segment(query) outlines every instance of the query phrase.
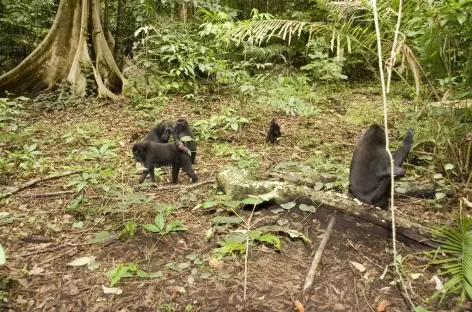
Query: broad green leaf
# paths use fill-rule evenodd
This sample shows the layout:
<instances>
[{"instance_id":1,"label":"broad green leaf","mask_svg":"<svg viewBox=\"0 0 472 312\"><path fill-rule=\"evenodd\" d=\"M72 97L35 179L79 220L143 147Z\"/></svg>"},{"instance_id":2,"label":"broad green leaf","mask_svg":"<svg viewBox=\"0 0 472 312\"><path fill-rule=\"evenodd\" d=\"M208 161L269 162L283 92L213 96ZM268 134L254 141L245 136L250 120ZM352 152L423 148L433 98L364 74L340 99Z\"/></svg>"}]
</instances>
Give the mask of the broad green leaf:
<instances>
[{"instance_id":1,"label":"broad green leaf","mask_svg":"<svg viewBox=\"0 0 472 312\"><path fill-rule=\"evenodd\" d=\"M206 201L208 202L203 202L201 206L203 206L201 207L205 209L208 208L212 207L219 204L218 203L217 201L216 201Z\"/></svg>"},{"instance_id":2,"label":"broad green leaf","mask_svg":"<svg viewBox=\"0 0 472 312\"><path fill-rule=\"evenodd\" d=\"M160 278L164 277L163 273L160 271L155 272L149 273L149 278Z\"/></svg>"},{"instance_id":3,"label":"broad green leaf","mask_svg":"<svg viewBox=\"0 0 472 312\"><path fill-rule=\"evenodd\" d=\"M226 207L233 209L238 209L241 205L242 203L239 201L227 201L219 203L223 205Z\"/></svg>"},{"instance_id":4,"label":"broad green leaf","mask_svg":"<svg viewBox=\"0 0 472 312\"><path fill-rule=\"evenodd\" d=\"M289 223L290 222L286 219L279 219L277 222L277 223L279 226L283 226Z\"/></svg>"},{"instance_id":5,"label":"broad green leaf","mask_svg":"<svg viewBox=\"0 0 472 312\"><path fill-rule=\"evenodd\" d=\"M200 276L201 279L208 279L211 275L211 273L207 272L203 272Z\"/></svg>"},{"instance_id":6,"label":"broad green leaf","mask_svg":"<svg viewBox=\"0 0 472 312\"><path fill-rule=\"evenodd\" d=\"M262 242L264 242L274 246L277 250L280 250L281 246L281 242L279 237L275 235L271 234L262 234L264 235L260 236L258 240Z\"/></svg>"},{"instance_id":7,"label":"broad green leaf","mask_svg":"<svg viewBox=\"0 0 472 312\"><path fill-rule=\"evenodd\" d=\"M260 231L249 231L249 236L252 240L256 240L259 239L260 236L261 238L262 232Z\"/></svg>"},{"instance_id":8,"label":"broad green leaf","mask_svg":"<svg viewBox=\"0 0 472 312\"><path fill-rule=\"evenodd\" d=\"M312 206L304 205L306 204L303 204L299 205L299 207L301 211L315 213L316 211L316 207Z\"/></svg>"},{"instance_id":9,"label":"broad green leaf","mask_svg":"<svg viewBox=\"0 0 472 312\"><path fill-rule=\"evenodd\" d=\"M233 233L226 235L223 240L228 243L245 243L246 241L246 235L242 233L234 232ZM242 232L246 233L245 231Z\"/></svg>"},{"instance_id":10,"label":"broad green leaf","mask_svg":"<svg viewBox=\"0 0 472 312\"><path fill-rule=\"evenodd\" d=\"M183 142L195 141L194 140L192 137L188 136L183 136L183 137L179 139Z\"/></svg>"},{"instance_id":11,"label":"broad green leaf","mask_svg":"<svg viewBox=\"0 0 472 312\"><path fill-rule=\"evenodd\" d=\"M194 252L186 256L186 258L192 261L198 258L199 255L196 253Z\"/></svg>"},{"instance_id":12,"label":"broad green leaf","mask_svg":"<svg viewBox=\"0 0 472 312\"><path fill-rule=\"evenodd\" d=\"M148 273L142 270L140 270L138 269L136 273L138 277L144 278L148 278L150 277Z\"/></svg>"},{"instance_id":13,"label":"broad green leaf","mask_svg":"<svg viewBox=\"0 0 472 312\"><path fill-rule=\"evenodd\" d=\"M160 233L161 231L160 227L159 229L155 224L146 224L142 227L149 231L153 232L154 233Z\"/></svg>"},{"instance_id":14,"label":"broad green leaf","mask_svg":"<svg viewBox=\"0 0 472 312\"><path fill-rule=\"evenodd\" d=\"M249 197L245 199L241 202L245 205L257 205L263 202L263 200L261 198L257 197Z\"/></svg>"},{"instance_id":15,"label":"broad green leaf","mask_svg":"<svg viewBox=\"0 0 472 312\"><path fill-rule=\"evenodd\" d=\"M439 192L435 194L435 196L436 200L440 200L446 197L446 194L441 192Z\"/></svg>"},{"instance_id":16,"label":"broad green leaf","mask_svg":"<svg viewBox=\"0 0 472 312\"><path fill-rule=\"evenodd\" d=\"M155 218L154 223L157 227L158 229L159 227L159 231L163 230L164 228L164 221L165 223L163 215L159 214L157 214Z\"/></svg>"},{"instance_id":17,"label":"broad green leaf","mask_svg":"<svg viewBox=\"0 0 472 312\"><path fill-rule=\"evenodd\" d=\"M94 241L95 243L103 241L109 239L111 237L111 233L107 231L102 231L98 233L97 233L94 239Z\"/></svg>"},{"instance_id":18,"label":"broad green leaf","mask_svg":"<svg viewBox=\"0 0 472 312\"><path fill-rule=\"evenodd\" d=\"M448 170L452 170L454 167L454 165L452 164L446 164L444 168L445 168L446 172Z\"/></svg>"},{"instance_id":19,"label":"broad green leaf","mask_svg":"<svg viewBox=\"0 0 472 312\"><path fill-rule=\"evenodd\" d=\"M280 203L280 207L282 207L284 209L288 210L296 206L296 203L294 202L287 202L289 203L281 204Z\"/></svg>"},{"instance_id":20,"label":"broad green leaf","mask_svg":"<svg viewBox=\"0 0 472 312\"><path fill-rule=\"evenodd\" d=\"M436 174L432 177L437 180L438 179L442 179L443 177L443 175L439 173L440 174Z\"/></svg>"},{"instance_id":21,"label":"broad green leaf","mask_svg":"<svg viewBox=\"0 0 472 312\"><path fill-rule=\"evenodd\" d=\"M127 266L119 265L116 267L110 270L107 275L111 278L111 281L110 286L112 287L117 283L118 283L121 278L129 278L134 276L129 272L129 268Z\"/></svg>"},{"instance_id":22,"label":"broad green leaf","mask_svg":"<svg viewBox=\"0 0 472 312\"><path fill-rule=\"evenodd\" d=\"M99 151L99 152L101 155L105 154L105 153L108 149L109 148L108 144L103 144L105 145L102 145Z\"/></svg>"},{"instance_id":23,"label":"broad green leaf","mask_svg":"<svg viewBox=\"0 0 472 312\"><path fill-rule=\"evenodd\" d=\"M456 15L457 20L460 25L464 25L462 24L466 21L467 17L467 14L463 12L457 12Z\"/></svg>"},{"instance_id":24,"label":"broad green leaf","mask_svg":"<svg viewBox=\"0 0 472 312\"><path fill-rule=\"evenodd\" d=\"M184 221L180 220L176 220L168 223L166 227L166 232L175 231L187 231L187 229L184 224Z\"/></svg>"}]
</instances>

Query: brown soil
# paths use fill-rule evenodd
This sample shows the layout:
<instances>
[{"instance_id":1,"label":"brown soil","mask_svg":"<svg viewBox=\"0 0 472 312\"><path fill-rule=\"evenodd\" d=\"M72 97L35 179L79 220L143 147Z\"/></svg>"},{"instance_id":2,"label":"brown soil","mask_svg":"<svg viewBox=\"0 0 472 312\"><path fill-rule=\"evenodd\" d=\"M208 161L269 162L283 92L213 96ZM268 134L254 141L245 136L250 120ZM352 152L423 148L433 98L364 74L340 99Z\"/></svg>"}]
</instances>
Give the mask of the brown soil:
<instances>
[{"instance_id":1,"label":"brown soil","mask_svg":"<svg viewBox=\"0 0 472 312\"><path fill-rule=\"evenodd\" d=\"M157 121L182 117L194 120L206 118L227 102L223 99L216 97L202 108L205 114L200 116L195 104L174 98L155 116L138 115L124 103L115 103L81 109L44 113L32 119L36 129L32 135L39 142L38 147L46 161L42 165L44 173L34 169L27 176L14 173L9 176L9 185L21 184L31 179L46 176L49 171L65 172L69 165L96 166L96 160L81 160L76 156L90 146L101 146L106 139L120 141L116 148L117 157L102 161L113 166L115 174L113 182L121 188L118 193L106 193L97 185L86 186L85 200L77 210L66 208L74 198L73 194L36 199L27 195L76 189L68 184L77 175L40 183L11 197L0 210L8 212L13 219L0 219L0 237L8 257L6 266L0 267L0 291L6 291L8 301L0 304L1 311L185 311L185 306L190 304L193 311L296 311L293 300L300 300L307 311L408 311L409 307L393 282L392 245L389 232L351 217L337 214L337 223L322 258L309 299L303 301L301 291L314 254L322 238L328 217L335 212L320 207L314 215L292 209L287 215L271 213L274 207L264 208L256 213L254 223L275 224L280 217L288 219L288 227L304 233L312 242L305 244L299 239L283 238L281 251L262 245L250 246L247 277L247 302L242 302L245 270L244 256L234 255L217 262L210 251L218 246L219 235L230 232L231 227L216 227L211 238L206 237L215 213L192 208L206 200L213 199L217 191L213 182L194 188L171 189L145 188L134 190L137 194L145 194L151 202L123 206L119 196L130 193L138 178L130 152L132 142L140 137ZM262 142L269 113L261 112L260 123L252 122L240 133L225 131L220 137L233 138L232 147L243 146L262 155L261 176L281 161L301 161L311 156L328 157L333 153L341 161L348 162L356 139L365 127L349 124L342 114L330 109L313 119L271 114L280 122L284 135L279 146L269 148ZM454 311L454 302L449 300L439 308L435 303L424 302L434 293L435 282L430 281L436 270L428 265L423 246L400 237L396 251L404 257L402 272L409 293L416 305L423 305L433 311ZM212 180L225 165L233 163L229 157L215 155L215 143L199 141L196 168L200 181ZM160 235L144 230L141 225L152 222L156 213L155 204L171 203L176 209L168 218L184 221L189 231ZM414 199L401 199L397 204L401 213L414 220L442 223L450 219L450 207L441 211L433 210L427 202ZM133 262L147 273L161 271L163 278L146 279L137 277L123 278L115 285L123 291L120 295L104 294L102 286L110 287L110 281L104 272L116 265ZM137 223L138 228L134 236L123 240L113 240L105 244L91 244L90 239L103 230L118 234L128 220ZM67 144L60 136L78 125L89 125L88 136ZM94 256L101 267L91 271L85 266L66 266L70 261L85 256ZM315 147L301 146L300 128L315 134ZM172 263L186 263L181 270L172 269ZM356 262L366 267L363 273L351 263ZM188 178L183 173L179 184L188 184ZM83 228L71 227L77 221L83 221ZM170 304L176 310L165 310L163 304ZM245 210L242 215L247 221L250 212ZM380 97L370 96L373 103ZM388 272L380 279L387 266Z\"/></svg>"}]
</instances>

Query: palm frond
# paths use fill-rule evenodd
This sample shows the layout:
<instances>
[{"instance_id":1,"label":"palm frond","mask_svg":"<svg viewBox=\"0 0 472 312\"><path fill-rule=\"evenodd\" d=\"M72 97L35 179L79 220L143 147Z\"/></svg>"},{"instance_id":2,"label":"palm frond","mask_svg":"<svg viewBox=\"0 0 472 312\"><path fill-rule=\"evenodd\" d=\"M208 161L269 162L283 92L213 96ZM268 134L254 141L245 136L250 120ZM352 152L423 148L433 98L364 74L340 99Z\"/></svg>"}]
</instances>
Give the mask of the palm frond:
<instances>
[{"instance_id":1,"label":"palm frond","mask_svg":"<svg viewBox=\"0 0 472 312\"><path fill-rule=\"evenodd\" d=\"M442 289L435 293L432 297L436 297L441 293L441 303L446 295L457 291L461 291L461 298L467 296L472 300L472 234L468 231L472 224L472 218L462 215L458 219L455 227L443 227L435 228L432 232L434 236L434 240L440 243L440 252L448 255L450 257L434 260L430 263L439 265L443 271L442 274L451 274L452 278L445 283Z\"/></svg>"}]
</instances>

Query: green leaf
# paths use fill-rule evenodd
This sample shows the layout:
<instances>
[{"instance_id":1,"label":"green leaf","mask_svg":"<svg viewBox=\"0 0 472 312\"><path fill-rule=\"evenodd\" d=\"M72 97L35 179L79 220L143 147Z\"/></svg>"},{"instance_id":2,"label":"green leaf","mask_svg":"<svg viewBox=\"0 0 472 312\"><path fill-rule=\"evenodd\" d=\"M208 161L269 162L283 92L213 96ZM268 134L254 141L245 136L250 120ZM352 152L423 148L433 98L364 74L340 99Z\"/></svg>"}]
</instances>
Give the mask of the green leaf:
<instances>
[{"instance_id":1,"label":"green leaf","mask_svg":"<svg viewBox=\"0 0 472 312\"><path fill-rule=\"evenodd\" d=\"M225 202L221 202L219 203L226 207L228 208L235 209L241 208L240 207L242 203L239 201L223 201Z\"/></svg>"},{"instance_id":2,"label":"green leaf","mask_svg":"<svg viewBox=\"0 0 472 312\"><path fill-rule=\"evenodd\" d=\"M446 172L448 170L452 170L454 167L454 165L452 164L446 164L444 168L445 168Z\"/></svg>"},{"instance_id":3,"label":"green leaf","mask_svg":"<svg viewBox=\"0 0 472 312\"><path fill-rule=\"evenodd\" d=\"M289 203L281 204L280 203L280 207L287 210L291 209L296 206L296 203L294 202L287 202Z\"/></svg>"},{"instance_id":4,"label":"green leaf","mask_svg":"<svg viewBox=\"0 0 472 312\"><path fill-rule=\"evenodd\" d=\"M105 154L109 147L109 145L107 144L103 144L99 151L99 152L101 155Z\"/></svg>"},{"instance_id":5,"label":"green leaf","mask_svg":"<svg viewBox=\"0 0 472 312\"><path fill-rule=\"evenodd\" d=\"M315 185L314 189L317 191L321 190L324 186L324 183L317 182L319 183L315 183Z\"/></svg>"},{"instance_id":6,"label":"green leaf","mask_svg":"<svg viewBox=\"0 0 472 312\"><path fill-rule=\"evenodd\" d=\"M161 229L154 224L146 224L142 227L145 229L154 233L160 233L161 231Z\"/></svg>"},{"instance_id":7,"label":"green leaf","mask_svg":"<svg viewBox=\"0 0 472 312\"><path fill-rule=\"evenodd\" d=\"M241 202L245 205L257 205L263 202L263 200L261 198L257 197L249 197L245 199Z\"/></svg>"},{"instance_id":8,"label":"green leaf","mask_svg":"<svg viewBox=\"0 0 472 312\"><path fill-rule=\"evenodd\" d=\"M149 278L160 278L164 277L163 273L160 271L156 271L158 272L153 272L149 274Z\"/></svg>"},{"instance_id":9,"label":"green leaf","mask_svg":"<svg viewBox=\"0 0 472 312\"><path fill-rule=\"evenodd\" d=\"M159 232L160 231L164 229L164 219L163 215L159 214L155 216L154 224L159 228Z\"/></svg>"},{"instance_id":10,"label":"green leaf","mask_svg":"<svg viewBox=\"0 0 472 312\"><path fill-rule=\"evenodd\" d=\"M187 229L184 224L184 221L179 220L175 220L168 223L166 227L166 231L164 232L177 231L187 231Z\"/></svg>"},{"instance_id":11,"label":"green leaf","mask_svg":"<svg viewBox=\"0 0 472 312\"><path fill-rule=\"evenodd\" d=\"M213 218L212 219L212 224L236 224L241 223L244 221L239 217L234 217L222 216L218 216Z\"/></svg>"},{"instance_id":12,"label":"green leaf","mask_svg":"<svg viewBox=\"0 0 472 312\"><path fill-rule=\"evenodd\" d=\"M146 272L142 270L140 270L138 269L136 273L138 277L145 278L149 278L149 274Z\"/></svg>"},{"instance_id":13,"label":"green leaf","mask_svg":"<svg viewBox=\"0 0 472 312\"><path fill-rule=\"evenodd\" d=\"M235 131L239 130L238 129L238 124L236 123L232 123L231 125L231 129Z\"/></svg>"},{"instance_id":14,"label":"green leaf","mask_svg":"<svg viewBox=\"0 0 472 312\"><path fill-rule=\"evenodd\" d=\"M83 221L80 221L76 222L72 224L72 228L79 228L79 229L83 228Z\"/></svg>"},{"instance_id":15,"label":"green leaf","mask_svg":"<svg viewBox=\"0 0 472 312\"><path fill-rule=\"evenodd\" d=\"M208 279L211 275L211 273L207 272L203 272L200 276L201 279Z\"/></svg>"},{"instance_id":16,"label":"green leaf","mask_svg":"<svg viewBox=\"0 0 472 312\"><path fill-rule=\"evenodd\" d=\"M288 219L279 219L277 222L277 223L279 226L283 226L289 223Z\"/></svg>"},{"instance_id":17,"label":"green leaf","mask_svg":"<svg viewBox=\"0 0 472 312\"><path fill-rule=\"evenodd\" d=\"M312 206L304 205L306 204L301 204L299 207L301 211L315 213L316 211L316 207Z\"/></svg>"},{"instance_id":18,"label":"green leaf","mask_svg":"<svg viewBox=\"0 0 472 312\"><path fill-rule=\"evenodd\" d=\"M261 231L249 231L249 235L250 239L255 240L259 239L261 237L262 233Z\"/></svg>"},{"instance_id":19,"label":"green leaf","mask_svg":"<svg viewBox=\"0 0 472 312\"><path fill-rule=\"evenodd\" d=\"M259 241L267 243L273 246L278 250L280 250L281 246L281 242L279 237L275 235L271 234L263 234L263 235L259 237Z\"/></svg>"},{"instance_id":20,"label":"green leaf","mask_svg":"<svg viewBox=\"0 0 472 312\"><path fill-rule=\"evenodd\" d=\"M439 173L440 174L436 174L432 177L437 180L439 179L442 179L443 177L443 175Z\"/></svg>"},{"instance_id":21,"label":"green leaf","mask_svg":"<svg viewBox=\"0 0 472 312\"><path fill-rule=\"evenodd\" d=\"M111 233L107 231L102 231L98 233L97 233L93 241L96 243L109 239L111 237Z\"/></svg>"},{"instance_id":22,"label":"green leaf","mask_svg":"<svg viewBox=\"0 0 472 312\"><path fill-rule=\"evenodd\" d=\"M456 15L457 20L460 25L461 25L465 22L467 18L467 14L463 12L457 12Z\"/></svg>"},{"instance_id":23,"label":"green leaf","mask_svg":"<svg viewBox=\"0 0 472 312\"><path fill-rule=\"evenodd\" d=\"M179 139L183 142L195 141L194 140L192 137L188 136L184 136Z\"/></svg>"},{"instance_id":24,"label":"green leaf","mask_svg":"<svg viewBox=\"0 0 472 312\"><path fill-rule=\"evenodd\" d=\"M111 280L110 286L112 287L117 283L118 283L121 278L126 278L133 277L133 275L129 272L129 268L127 266L119 265L118 266L118 267L111 269L107 274Z\"/></svg>"},{"instance_id":25,"label":"green leaf","mask_svg":"<svg viewBox=\"0 0 472 312\"><path fill-rule=\"evenodd\" d=\"M208 202L203 202L201 206L203 207L201 208L205 208L204 209L212 207L218 204L218 202L216 201L206 201Z\"/></svg>"},{"instance_id":26,"label":"green leaf","mask_svg":"<svg viewBox=\"0 0 472 312\"><path fill-rule=\"evenodd\" d=\"M437 192L435 195L436 200L440 200L446 197L446 194L441 192Z\"/></svg>"}]
</instances>

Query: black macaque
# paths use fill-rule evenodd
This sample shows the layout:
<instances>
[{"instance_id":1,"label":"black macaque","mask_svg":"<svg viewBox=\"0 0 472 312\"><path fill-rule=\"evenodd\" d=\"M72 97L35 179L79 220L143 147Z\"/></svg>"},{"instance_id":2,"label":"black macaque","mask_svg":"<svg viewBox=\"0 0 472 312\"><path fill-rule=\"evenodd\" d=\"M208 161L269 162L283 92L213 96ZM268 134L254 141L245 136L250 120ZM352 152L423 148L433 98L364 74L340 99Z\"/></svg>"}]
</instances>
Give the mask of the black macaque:
<instances>
[{"instance_id":1,"label":"black macaque","mask_svg":"<svg viewBox=\"0 0 472 312\"><path fill-rule=\"evenodd\" d=\"M197 145L195 140L195 136L189 125L188 121L184 119L180 119L176 121L174 128L175 133L178 138L179 142L182 137L188 136L192 138L191 142L190 140L182 143L191 151L191 160L192 164L195 164ZM175 142L175 138L174 136L174 140Z\"/></svg>"},{"instance_id":2,"label":"black macaque","mask_svg":"<svg viewBox=\"0 0 472 312\"><path fill-rule=\"evenodd\" d=\"M266 140L266 142L269 142L273 144L278 143L279 138L283 135L282 134L279 126L275 119L273 119L270 123L269 129L267 133Z\"/></svg>"},{"instance_id":3,"label":"black macaque","mask_svg":"<svg viewBox=\"0 0 472 312\"><path fill-rule=\"evenodd\" d=\"M173 143L159 143L152 141L144 141L140 142L136 142L133 146L132 150L135 161L142 163L145 168L139 180L139 184L143 182L148 174L150 174L152 182L155 182L154 168L157 167L172 165L172 183L177 184L180 167L192 179L192 183L197 183L198 178L193 169L188 151L182 151Z\"/></svg>"},{"instance_id":4,"label":"black macaque","mask_svg":"<svg viewBox=\"0 0 472 312\"><path fill-rule=\"evenodd\" d=\"M168 143L172 132L173 127L173 123L171 122L162 122L149 131L145 138L145 141L153 141L159 143Z\"/></svg>"},{"instance_id":5,"label":"black macaque","mask_svg":"<svg viewBox=\"0 0 472 312\"><path fill-rule=\"evenodd\" d=\"M354 151L350 167L349 179L350 183L350 191L354 197L367 204L386 209L388 206L388 202L391 184L390 173L391 169L388 154L385 148L386 140L384 130L376 124L372 124L368 129L358 143ZM413 139L413 129L409 128L403 140L403 145L393 153L394 165L394 173L395 177L403 177L406 171L402 167L403 162L409 154Z\"/></svg>"}]
</instances>

